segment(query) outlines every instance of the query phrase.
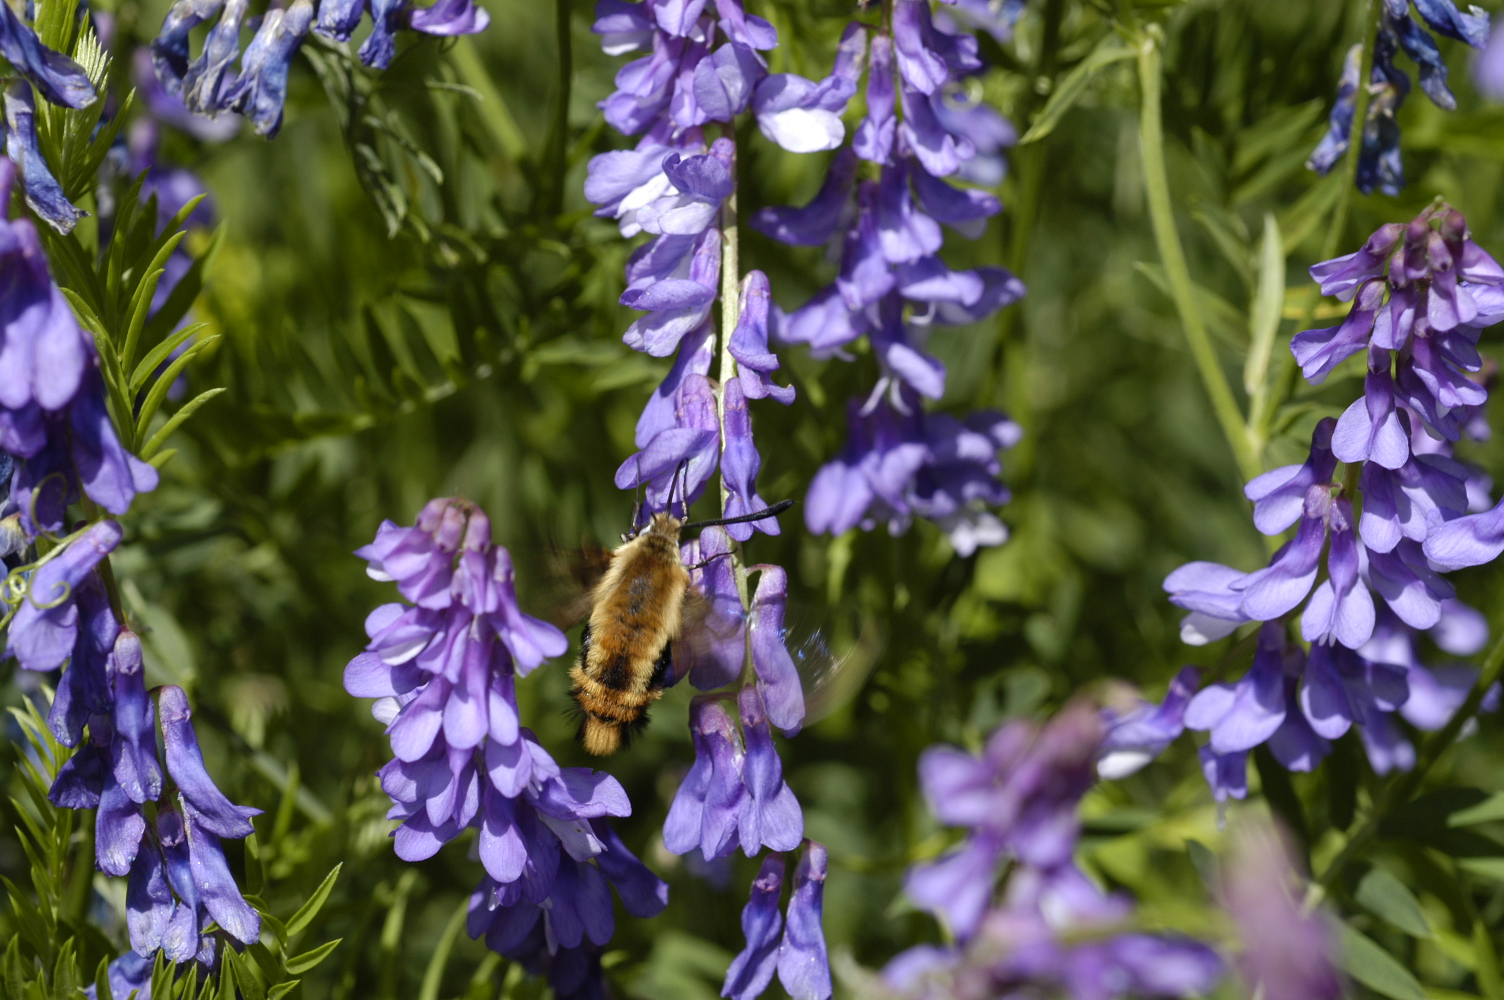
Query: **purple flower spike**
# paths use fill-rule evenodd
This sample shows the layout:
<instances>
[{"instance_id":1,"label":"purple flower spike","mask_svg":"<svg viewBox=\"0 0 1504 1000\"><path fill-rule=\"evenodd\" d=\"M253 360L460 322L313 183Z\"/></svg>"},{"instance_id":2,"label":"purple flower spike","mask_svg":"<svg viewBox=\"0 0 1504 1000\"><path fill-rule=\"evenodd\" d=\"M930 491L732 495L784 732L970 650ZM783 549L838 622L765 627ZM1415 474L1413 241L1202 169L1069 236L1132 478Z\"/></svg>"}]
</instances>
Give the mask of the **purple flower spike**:
<instances>
[{"instance_id":1,"label":"purple flower spike","mask_svg":"<svg viewBox=\"0 0 1504 1000\"><path fill-rule=\"evenodd\" d=\"M98 801L96 819L96 862L99 868L107 874L119 877L127 876L136 857L147 826L140 806L133 802L113 779L107 774Z\"/></svg>"},{"instance_id":2,"label":"purple flower spike","mask_svg":"<svg viewBox=\"0 0 1504 1000\"><path fill-rule=\"evenodd\" d=\"M1318 283L1324 296L1334 296L1343 301L1352 300L1361 284L1368 279L1383 276L1390 256L1398 246L1406 228L1403 223L1391 223L1383 226L1372 234L1361 249L1353 253L1314 265L1310 269L1311 278Z\"/></svg>"},{"instance_id":3,"label":"purple flower spike","mask_svg":"<svg viewBox=\"0 0 1504 1000\"><path fill-rule=\"evenodd\" d=\"M1408 436L1400 422L1395 405L1395 383L1389 371L1389 351L1376 348L1370 351L1364 396L1349 406L1337 423L1332 440L1332 451L1344 463L1373 462L1387 469L1399 469L1410 455Z\"/></svg>"},{"instance_id":4,"label":"purple flower spike","mask_svg":"<svg viewBox=\"0 0 1504 1000\"><path fill-rule=\"evenodd\" d=\"M761 133L784 150L795 153L807 153L840 148L845 137L845 129L840 116L855 89L855 82L836 74L818 83L794 74L774 74L758 82L751 104Z\"/></svg>"},{"instance_id":5,"label":"purple flower spike","mask_svg":"<svg viewBox=\"0 0 1504 1000\"><path fill-rule=\"evenodd\" d=\"M246 837L255 831L248 818L260 814L261 810L232 804L217 787L207 772L193 727L186 694L178 686L168 685L161 688L158 707L168 771L192 810L194 823L210 833L233 838Z\"/></svg>"},{"instance_id":6,"label":"purple flower spike","mask_svg":"<svg viewBox=\"0 0 1504 1000\"><path fill-rule=\"evenodd\" d=\"M783 778L781 761L774 746L763 701L756 686L743 687L737 698L746 749L742 778L749 794L745 812L740 823L741 846L747 856L752 857L764 846L776 851L792 851L798 846L804 831L803 815L796 797Z\"/></svg>"},{"instance_id":7,"label":"purple flower spike","mask_svg":"<svg viewBox=\"0 0 1504 1000\"><path fill-rule=\"evenodd\" d=\"M123 998L132 996L134 990L136 996L146 996L150 988L154 966L152 959L143 957L134 951L129 951L109 963L107 974L110 990L113 997ZM96 987L92 983L83 990L90 1000L97 1000Z\"/></svg>"},{"instance_id":8,"label":"purple flower spike","mask_svg":"<svg viewBox=\"0 0 1504 1000\"><path fill-rule=\"evenodd\" d=\"M797 669L787 649L784 633L784 619L787 601L787 574L781 567L768 565L752 567L760 571L757 589L754 595L751 620L753 665L770 722L787 737L795 736L802 727L805 715L805 703Z\"/></svg>"},{"instance_id":9,"label":"purple flower spike","mask_svg":"<svg viewBox=\"0 0 1504 1000\"><path fill-rule=\"evenodd\" d=\"M1346 54L1336 97L1328 119L1328 129L1306 162L1306 167L1321 176L1328 174L1348 148L1356 103L1356 95L1359 83L1363 47L1361 43L1352 46Z\"/></svg>"},{"instance_id":10,"label":"purple flower spike","mask_svg":"<svg viewBox=\"0 0 1504 1000\"><path fill-rule=\"evenodd\" d=\"M1268 622L1262 628L1252 668L1236 685L1218 684L1207 687L1196 695L1185 710L1185 725L1192 729L1211 732L1210 749L1217 754L1230 754L1248 750L1267 741L1282 724L1286 716L1285 685L1283 666L1285 654L1283 626Z\"/></svg>"},{"instance_id":11,"label":"purple flower spike","mask_svg":"<svg viewBox=\"0 0 1504 1000\"><path fill-rule=\"evenodd\" d=\"M1354 722L1361 724L1377 713L1396 711L1409 698L1405 668L1387 664L1367 662L1346 647L1317 644L1311 648L1299 700L1305 717L1316 734L1327 739L1340 738Z\"/></svg>"},{"instance_id":12,"label":"purple flower spike","mask_svg":"<svg viewBox=\"0 0 1504 1000\"><path fill-rule=\"evenodd\" d=\"M1102 779L1113 780L1123 778L1139 770L1161 754L1184 731L1186 709L1199 683L1200 675L1196 668L1188 666L1182 669L1171 682L1163 702L1158 705L1146 702L1121 716L1104 709L1105 734L1098 752L1097 770Z\"/></svg>"},{"instance_id":13,"label":"purple flower spike","mask_svg":"<svg viewBox=\"0 0 1504 1000\"><path fill-rule=\"evenodd\" d=\"M741 924L746 944L728 968L721 995L732 1000L754 1000L765 991L778 967L780 933L784 927L779 908L785 865L781 854L770 854L764 858L759 873L753 882L748 902L742 911Z\"/></svg>"},{"instance_id":14,"label":"purple flower spike","mask_svg":"<svg viewBox=\"0 0 1504 1000\"><path fill-rule=\"evenodd\" d=\"M255 944L259 939L260 917L242 897L225 860L218 836L202 822L203 817L189 806L186 827L190 865L201 905L221 928L245 945Z\"/></svg>"},{"instance_id":15,"label":"purple flower spike","mask_svg":"<svg viewBox=\"0 0 1504 1000\"><path fill-rule=\"evenodd\" d=\"M105 557L118 545L123 533L116 521L101 521L92 526L33 574L25 597L10 624L8 647L25 670L49 671L59 668L73 651L77 639L79 619L77 596L85 580Z\"/></svg>"},{"instance_id":16,"label":"purple flower spike","mask_svg":"<svg viewBox=\"0 0 1504 1000\"><path fill-rule=\"evenodd\" d=\"M1343 323L1335 327L1305 331L1292 338L1291 350L1305 377L1314 385L1320 385L1341 362L1365 349L1374 330L1375 319L1383 303L1386 286L1382 280L1372 279L1360 286L1352 309Z\"/></svg>"},{"instance_id":17,"label":"purple flower spike","mask_svg":"<svg viewBox=\"0 0 1504 1000\"><path fill-rule=\"evenodd\" d=\"M1456 595L1451 585L1439 576L1428 566L1420 546L1406 539L1390 553L1369 552L1368 574L1373 586L1402 621L1414 628L1425 630L1436 626L1441 619L1443 603Z\"/></svg>"},{"instance_id":18,"label":"purple flower spike","mask_svg":"<svg viewBox=\"0 0 1504 1000\"><path fill-rule=\"evenodd\" d=\"M1244 945L1237 969L1251 991L1269 997L1301 998L1305 1000L1337 1000L1344 995L1335 960L1337 953L1325 921L1317 914L1306 914L1292 891L1294 871L1290 853L1276 829L1266 825L1241 827L1235 839L1232 858L1226 869L1224 889L1227 907L1239 929Z\"/></svg>"},{"instance_id":19,"label":"purple flower spike","mask_svg":"<svg viewBox=\"0 0 1504 1000\"><path fill-rule=\"evenodd\" d=\"M824 883L827 875L828 861L826 848L816 841L805 841L805 850L795 870L785 929L778 957L778 978L793 1000L827 1000L832 994L831 976L822 923Z\"/></svg>"}]
</instances>

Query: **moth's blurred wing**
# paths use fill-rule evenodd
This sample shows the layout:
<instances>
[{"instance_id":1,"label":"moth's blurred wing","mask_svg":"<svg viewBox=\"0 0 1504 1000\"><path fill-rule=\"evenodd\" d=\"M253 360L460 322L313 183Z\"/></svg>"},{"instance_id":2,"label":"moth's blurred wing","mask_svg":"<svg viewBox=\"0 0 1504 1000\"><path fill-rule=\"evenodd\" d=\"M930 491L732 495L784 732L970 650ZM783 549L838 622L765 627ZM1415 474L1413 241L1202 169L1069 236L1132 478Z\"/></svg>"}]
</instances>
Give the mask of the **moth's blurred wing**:
<instances>
[{"instance_id":1,"label":"moth's blurred wing","mask_svg":"<svg viewBox=\"0 0 1504 1000\"><path fill-rule=\"evenodd\" d=\"M799 673L806 706L805 724L810 725L830 715L850 702L861 690L876 664L885 645L885 632L875 618L863 617L860 622L832 620L823 628L812 627L804 615L784 630L785 645Z\"/></svg>"},{"instance_id":2,"label":"moth's blurred wing","mask_svg":"<svg viewBox=\"0 0 1504 1000\"><path fill-rule=\"evenodd\" d=\"M696 688L707 690L733 682L740 675L746 649L745 629L746 617L739 604L728 600L714 601L692 586L686 593L682 610L680 634L674 644L672 675L666 683L670 685L692 673L691 680Z\"/></svg>"},{"instance_id":3,"label":"moth's blurred wing","mask_svg":"<svg viewBox=\"0 0 1504 1000\"><path fill-rule=\"evenodd\" d=\"M612 552L586 540L577 548L566 548L555 545L549 548L531 591L539 596L538 606L545 609L543 616L561 630L567 630L587 618L593 606L593 591L611 563Z\"/></svg>"}]
</instances>

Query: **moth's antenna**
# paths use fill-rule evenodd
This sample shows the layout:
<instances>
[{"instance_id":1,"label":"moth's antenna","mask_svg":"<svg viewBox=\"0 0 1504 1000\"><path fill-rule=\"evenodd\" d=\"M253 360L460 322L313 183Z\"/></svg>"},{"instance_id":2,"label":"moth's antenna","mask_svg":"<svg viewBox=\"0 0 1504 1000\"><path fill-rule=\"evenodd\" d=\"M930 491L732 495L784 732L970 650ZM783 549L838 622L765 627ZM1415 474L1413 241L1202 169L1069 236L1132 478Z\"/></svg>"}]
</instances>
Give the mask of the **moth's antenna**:
<instances>
[{"instance_id":1,"label":"moth's antenna","mask_svg":"<svg viewBox=\"0 0 1504 1000\"><path fill-rule=\"evenodd\" d=\"M785 499L762 510L735 517L706 520L683 524L681 530L733 524L757 521L774 517L791 507L796 502L792 499Z\"/></svg>"}]
</instances>

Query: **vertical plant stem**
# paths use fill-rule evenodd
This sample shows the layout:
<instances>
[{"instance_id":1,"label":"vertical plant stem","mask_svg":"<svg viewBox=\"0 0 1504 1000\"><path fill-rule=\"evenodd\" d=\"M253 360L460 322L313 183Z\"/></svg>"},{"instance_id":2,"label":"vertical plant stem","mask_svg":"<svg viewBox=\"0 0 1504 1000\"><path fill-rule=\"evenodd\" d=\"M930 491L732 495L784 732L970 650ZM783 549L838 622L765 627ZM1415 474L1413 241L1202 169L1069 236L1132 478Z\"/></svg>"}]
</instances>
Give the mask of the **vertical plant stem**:
<instances>
[{"instance_id":1,"label":"vertical plant stem","mask_svg":"<svg viewBox=\"0 0 1504 1000\"><path fill-rule=\"evenodd\" d=\"M725 386L737 376L737 363L730 350L730 340L739 318L740 271L739 258L738 187L736 182L739 157L733 145L731 168L733 184L732 191L722 204L719 221L722 247L721 264L721 306L718 378L720 384L716 392L717 414L722 451L719 477L721 514L725 516L729 493L724 470L724 454L726 439ZM744 610L749 607L747 576L738 543L733 542L732 559L739 597ZM727 136L735 142L735 137L728 125Z\"/></svg>"},{"instance_id":2,"label":"vertical plant stem","mask_svg":"<svg viewBox=\"0 0 1504 1000\"><path fill-rule=\"evenodd\" d=\"M1140 127L1145 188L1152 226L1171 293L1192 353L1216 415L1244 479L1251 479L1262 471L1251 447L1240 408L1221 368L1199 308L1175 221L1165 163L1162 114L1162 68L1159 31L1152 25L1141 34L1138 43L1138 67L1141 85Z\"/></svg>"}]
</instances>

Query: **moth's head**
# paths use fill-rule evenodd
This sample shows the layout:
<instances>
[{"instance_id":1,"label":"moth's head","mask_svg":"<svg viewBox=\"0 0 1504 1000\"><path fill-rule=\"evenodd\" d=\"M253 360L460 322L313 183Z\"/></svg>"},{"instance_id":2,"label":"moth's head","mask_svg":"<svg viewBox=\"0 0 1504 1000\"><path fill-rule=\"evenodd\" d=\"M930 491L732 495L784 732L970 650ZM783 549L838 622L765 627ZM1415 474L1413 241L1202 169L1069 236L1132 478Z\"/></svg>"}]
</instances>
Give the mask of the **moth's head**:
<instances>
[{"instance_id":1,"label":"moth's head","mask_svg":"<svg viewBox=\"0 0 1504 1000\"><path fill-rule=\"evenodd\" d=\"M644 532L646 534L662 536L677 542L681 531L682 521L665 512L661 512L653 515Z\"/></svg>"}]
</instances>

